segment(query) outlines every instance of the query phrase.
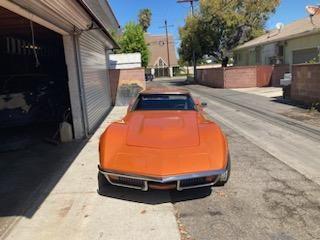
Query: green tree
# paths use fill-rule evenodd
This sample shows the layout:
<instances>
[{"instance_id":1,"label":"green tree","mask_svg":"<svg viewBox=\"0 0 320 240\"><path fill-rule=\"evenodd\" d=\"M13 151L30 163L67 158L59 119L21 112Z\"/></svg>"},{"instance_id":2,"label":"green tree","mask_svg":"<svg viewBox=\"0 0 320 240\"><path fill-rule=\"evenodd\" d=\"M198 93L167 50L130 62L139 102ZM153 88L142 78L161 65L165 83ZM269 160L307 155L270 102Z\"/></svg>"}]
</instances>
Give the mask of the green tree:
<instances>
[{"instance_id":1,"label":"green tree","mask_svg":"<svg viewBox=\"0 0 320 240\"><path fill-rule=\"evenodd\" d=\"M152 13L150 9L146 8L147 9L141 9L138 16L139 23L142 27L144 32L147 32L148 28L149 28L151 23Z\"/></svg>"},{"instance_id":2,"label":"green tree","mask_svg":"<svg viewBox=\"0 0 320 240\"><path fill-rule=\"evenodd\" d=\"M269 17L275 10L281 0L201 0L199 10L195 13L195 17L189 16L186 20L185 26L180 29L181 46L179 50L180 56L187 61L191 60L193 46L195 46L196 54L198 58L206 54L215 57L220 62L236 46L261 35L264 31L265 24Z\"/></svg>"},{"instance_id":3,"label":"green tree","mask_svg":"<svg viewBox=\"0 0 320 240\"><path fill-rule=\"evenodd\" d=\"M118 41L120 46L120 50L119 53L134 53L138 52L141 53L142 62L142 66L147 67L149 58L149 52L144 36L144 32L141 25L130 22L129 23L125 25L123 32L121 36L119 36Z\"/></svg>"},{"instance_id":4,"label":"green tree","mask_svg":"<svg viewBox=\"0 0 320 240\"><path fill-rule=\"evenodd\" d=\"M196 58L198 59L202 57L202 49L200 43L200 39L198 35L197 35L199 31L199 21L197 21L197 19L192 17L188 17L186 20L185 26L179 29L179 31L181 42L180 46L178 50L180 58L182 62L187 62L190 66L193 59L193 50L195 50Z\"/></svg>"}]
</instances>

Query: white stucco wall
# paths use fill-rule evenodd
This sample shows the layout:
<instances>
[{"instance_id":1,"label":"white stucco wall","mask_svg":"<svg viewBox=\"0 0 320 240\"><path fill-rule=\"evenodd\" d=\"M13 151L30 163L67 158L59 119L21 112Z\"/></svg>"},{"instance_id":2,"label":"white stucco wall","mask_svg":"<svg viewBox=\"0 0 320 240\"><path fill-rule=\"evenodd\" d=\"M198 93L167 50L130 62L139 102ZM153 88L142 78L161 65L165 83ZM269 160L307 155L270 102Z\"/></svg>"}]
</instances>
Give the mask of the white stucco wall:
<instances>
[{"instance_id":1,"label":"white stucco wall","mask_svg":"<svg viewBox=\"0 0 320 240\"><path fill-rule=\"evenodd\" d=\"M309 36L305 36L300 38L289 40L288 40L286 45L285 48L285 63L288 64L292 64L293 62L293 51L298 50L314 48L318 48L316 47L320 46L320 33L317 33L319 34Z\"/></svg>"},{"instance_id":2,"label":"white stucco wall","mask_svg":"<svg viewBox=\"0 0 320 240\"><path fill-rule=\"evenodd\" d=\"M131 53L129 54L110 54L109 57L109 68L112 69L124 69L139 68L142 66L141 59L141 54L139 53Z\"/></svg>"}]
</instances>

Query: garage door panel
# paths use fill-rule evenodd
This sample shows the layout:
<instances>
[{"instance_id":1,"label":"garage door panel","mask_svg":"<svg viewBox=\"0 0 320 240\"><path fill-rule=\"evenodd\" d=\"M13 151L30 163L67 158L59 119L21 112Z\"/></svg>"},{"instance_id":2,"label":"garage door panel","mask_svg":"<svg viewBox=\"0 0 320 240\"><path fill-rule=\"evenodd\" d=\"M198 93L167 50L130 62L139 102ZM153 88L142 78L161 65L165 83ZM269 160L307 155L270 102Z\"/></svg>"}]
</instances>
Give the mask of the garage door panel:
<instances>
[{"instance_id":1,"label":"garage door panel","mask_svg":"<svg viewBox=\"0 0 320 240\"><path fill-rule=\"evenodd\" d=\"M88 32L81 34L79 40L80 52L83 81L85 100L88 123L89 132L92 132L103 119L106 114L109 110L111 106L111 96L108 76L107 73L107 60L106 56L105 45L94 37Z\"/></svg>"}]
</instances>

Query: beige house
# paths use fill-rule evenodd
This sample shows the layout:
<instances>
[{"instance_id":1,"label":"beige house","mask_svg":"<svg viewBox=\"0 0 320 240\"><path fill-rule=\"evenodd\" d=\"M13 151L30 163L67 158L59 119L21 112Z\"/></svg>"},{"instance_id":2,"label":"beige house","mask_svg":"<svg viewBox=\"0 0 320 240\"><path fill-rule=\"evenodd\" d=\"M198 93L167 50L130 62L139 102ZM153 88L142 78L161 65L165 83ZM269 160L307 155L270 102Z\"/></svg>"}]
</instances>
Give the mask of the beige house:
<instances>
[{"instance_id":1,"label":"beige house","mask_svg":"<svg viewBox=\"0 0 320 240\"><path fill-rule=\"evenodd\" d=\"M310 61L319 62L320 48L320 16L315 16L311 18L305 18L286 25L278 24L277 29L272 30L261 36L245 43L246 44L241 45L234 49L234 55L235 65L241 66L252 65L286 64L290 65L295 64L310 62Z\"/></svg>"},{"instance_id":2,"label":"beige house","mask_svg":"<svg viewBox=\"0 0 320 240\"><path fill-rule=\"evenodd\" d=\"M170 76L170 77L174 75L174 69L178 67L178 63L176 54L176 50L172 34L168 36L169 48L169 56L168 53L167 42L166 35L154 35L146 34L145 39L149 49L150 53L149 61L148 65L148 69L151 73L157 77Z\"/></svg>"}]
</instances>

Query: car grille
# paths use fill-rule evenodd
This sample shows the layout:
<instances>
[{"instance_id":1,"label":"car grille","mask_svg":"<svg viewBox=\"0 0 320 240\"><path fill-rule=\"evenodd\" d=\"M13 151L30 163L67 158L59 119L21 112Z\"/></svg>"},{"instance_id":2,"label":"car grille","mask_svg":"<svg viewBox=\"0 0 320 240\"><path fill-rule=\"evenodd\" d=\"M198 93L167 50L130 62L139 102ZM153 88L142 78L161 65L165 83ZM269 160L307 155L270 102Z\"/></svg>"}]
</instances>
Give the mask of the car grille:
<instances>
[{"instance_id":1,"label":"car grille","mask_svg":"<svg viewBox=\"0 0 320 240\"><path fill-rule=\"evenodd\" d=\"M198 185L209 183L206 181L206 177L200 177L202 178L197 178L182 180L180 182L180 186L182 187L186 187Z\"/></svg>"},{"instance_id":2,"label":"car grille","mask_svg":"<svg viewBox=\"0 0 320 240\"><path fill-rule=\"evenodd\" d=\"M130 188L139 189L143 191L147 191L149 187L149 183L151 188L158 189L171 189L175 188L179 191L186 189L188 189L200 187L211 186L215 184L219 177L218 175L212 176L194 178L174 181L164 183L159 181L150 181L146 179L140 179L117 175L118 174L106 174L107 179L112 185L116 185Z\"/></svg>"},{"instance_id":3,"label":"car grille","mask_svg":"<svg viewBox=\"0 0 320 240\"><path fill-rule=\"evenodd\" d=\"M128 185L139 187L140 187L144 186L144 182L143 180L128 178L124 177L120 177L115 181L118 183Z\"/></svg>"}]
</instances>

